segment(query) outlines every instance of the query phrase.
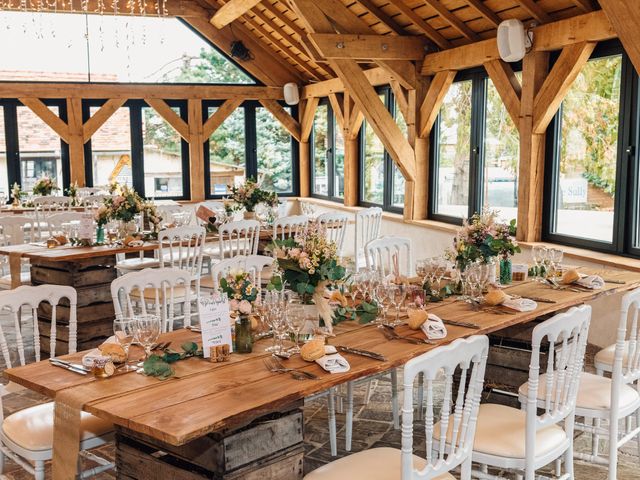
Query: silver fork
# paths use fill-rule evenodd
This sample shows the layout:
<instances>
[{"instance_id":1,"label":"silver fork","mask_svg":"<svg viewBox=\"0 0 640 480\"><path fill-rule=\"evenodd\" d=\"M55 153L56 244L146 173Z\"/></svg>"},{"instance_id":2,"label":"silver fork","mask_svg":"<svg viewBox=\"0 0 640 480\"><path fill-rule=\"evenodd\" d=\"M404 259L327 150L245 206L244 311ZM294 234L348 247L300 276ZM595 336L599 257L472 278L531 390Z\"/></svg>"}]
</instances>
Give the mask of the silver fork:
<instances>
[{"instance_id":1,"label":"silver fork","mask_svg":"<svg viewBox=\"0 0 640 480\"><path fill-rule=\"evenodd\" d=\"M403 336L399 334L390 326L382 325L381 328L383 335L389 340L403 340L413 344L427 344L434 345L439 343L429 339L423 339L407 336Z\"/></svg>"},{"instance_id":2,"label":"silver fork","mask_svg":"<svg viewBox=\"0 0 640 480\"><path fill-rule=\"evenodd\" d=\"M272 358L264 358L264 364L268 370L274 373L289 373L294 379L299 380L317 379L318 377L311 373L283 367L276 359Z\"/></svg>"}]
</instances>

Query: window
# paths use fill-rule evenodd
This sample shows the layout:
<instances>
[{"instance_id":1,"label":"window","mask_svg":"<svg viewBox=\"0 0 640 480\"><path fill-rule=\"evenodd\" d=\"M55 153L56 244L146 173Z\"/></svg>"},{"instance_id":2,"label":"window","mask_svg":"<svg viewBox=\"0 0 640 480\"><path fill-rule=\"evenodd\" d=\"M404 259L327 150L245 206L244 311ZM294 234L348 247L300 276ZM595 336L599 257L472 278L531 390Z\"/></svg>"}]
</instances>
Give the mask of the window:
<instances>
[{"instance_id":1,"label":"window","mask_svg":"<svg viewBox=\"0 0 640 480\"><path fill-rule=\"evenodd\" d=\"M252 78L179 19L159 16L90 15L61 13L13 12L0 12L0 45L20 45L20 49L3 49L3 60L0 80L19 81L23 80L98 82L189 83L256 83Z\"/></svg>"},{"instance_id":2,"label":"window","mask_svg":"<svg viewBox=\"0 0 640 480\"><path fill-rule=\"evenodd\" d=\"M132 187L133 183L131 136L131 115L129 107L121 107L97 130L90 140L90 148L91 156L86 158L91 158L92 173L91 177L93 186L106 186L115 181ZM99 107L90 107L91 117L98 111Z\"/></svg>"},{"instance_id":3,"label":"window","mask_svg":"<svg viewBox=\"0 0 640 480\"><path fill-rule=\"evenodd\" d=\"M338 200L344 197L344 164L345 146L343 134L338 124L328 101L324 99L317 107L314 119L311 156L312 160L311 171L312 183L312 193L317 196Z\"/></svg>"},{"instance_id":4,"label":"window","mask_svg":"<svg viewBox=\"0 0 640 480\"><path fill-rule=\"evenodd\" d=\"M380 205L386 210L401 211L404 205L404 178L373 129L364 121L360 133L361 137L361 188L360 197L362 205ZM392 115L401 131L406 135L407 127L403 117L396 105L394 96L390 88L380 90L380 99Z\"/></svg>"},{"instance_id":5,"label":"window","mask_svg":"<svg viewBox=\"0 0 640 480\"><path fill-rule=\"evenodd\" d=\"M0 104L0 197L4 196L6 201L8 199L8 195L10 191L10 187L8 178L7 159L6 134L5 123L5 116L4 107Z\"/></svg>"},{"instance_id":6,"label":"window","mask_svg":"<svg viewBox=\"0 0 640 480\"><path fill-rule=\"evenodd\" d=\"M281 195L295 195L297 191L297 144L276 118L271 113L256 102L245 102L242 106L232 112L210 137L205 148L205 188L208 198L219 198L228 194L230 186L240 184L247 177L257 178L265 188L274 190ZM203 113L209 118L222 103L211 101L204 103ZM297 115L296 111L286 106L287 111L293 116Z\"/></svg>"}]
</instances>

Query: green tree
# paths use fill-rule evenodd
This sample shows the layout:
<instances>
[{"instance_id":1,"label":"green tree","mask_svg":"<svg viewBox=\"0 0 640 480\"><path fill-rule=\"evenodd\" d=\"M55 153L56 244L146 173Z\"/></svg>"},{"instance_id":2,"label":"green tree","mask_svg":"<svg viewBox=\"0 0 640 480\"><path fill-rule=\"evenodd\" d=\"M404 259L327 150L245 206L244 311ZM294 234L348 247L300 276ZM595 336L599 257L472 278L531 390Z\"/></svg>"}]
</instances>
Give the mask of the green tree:
<instances>
[{"instance_id":1,"label":"green tree","mask_svg":"<svg viewBox=\"0 0 640 480\"><path fill-rule=\"evenodd\" d=\"M177 76L165 77L164 81L168 82L189 83L220 83L241 84L254 83L252 79L250 78L235 65L212 47L208 49L202 48L198 57L192 57L185 54L182 58L182 65Z\"/></svg>"}]
</instances>

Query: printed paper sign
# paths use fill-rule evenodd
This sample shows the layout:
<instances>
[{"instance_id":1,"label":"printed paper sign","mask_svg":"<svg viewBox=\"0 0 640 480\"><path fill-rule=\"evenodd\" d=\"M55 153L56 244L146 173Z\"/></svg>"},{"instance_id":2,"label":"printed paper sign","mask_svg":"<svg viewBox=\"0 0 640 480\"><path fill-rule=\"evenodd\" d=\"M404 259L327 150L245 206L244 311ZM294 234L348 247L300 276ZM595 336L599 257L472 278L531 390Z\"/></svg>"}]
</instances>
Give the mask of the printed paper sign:
<instances>
[{"instance_id":1,"label":"printed paper sign","mask_svg":"<svg viewBox=\"0 0 640 480\"><path fill-rule=\"evenodd\" d=\"M90 213L84 213L81 217L78 229L78 239L87 239L91 240L93 237L95 229L93 215Z\"/></svg>"},{"instance_id":2,"label":"printed paper sign","mask_svg":"<svg viewBox=\"0 0 640 480\"><path fill-rule=\"evenodd\" d=\"M233 346L230 319L230 311L228 299L226 295L215 294L208 297L202 297L200 300L200 319L202 334L203 353L205 358L210 358L210 347L223 345L225 344L229 345L229 351L233 351Z\"/></svg>"}]
</instances>

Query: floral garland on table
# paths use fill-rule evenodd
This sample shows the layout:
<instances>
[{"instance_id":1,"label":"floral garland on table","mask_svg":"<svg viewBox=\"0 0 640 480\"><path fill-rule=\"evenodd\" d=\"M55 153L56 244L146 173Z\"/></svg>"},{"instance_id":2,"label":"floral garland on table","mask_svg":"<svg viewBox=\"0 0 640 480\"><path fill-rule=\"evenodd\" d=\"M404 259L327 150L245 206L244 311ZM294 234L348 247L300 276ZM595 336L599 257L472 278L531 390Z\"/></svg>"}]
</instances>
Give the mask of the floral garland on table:
<instances>
[{"instance_id":1,"label":"floral garland on table","mask_svg":"<svg viewBox=\"0 0 640 480\"><path fill-rule=\"evenodd\" d=\"M55 190L59 189L56 183L49 177L45 176L36 181L34 185L32 190L34 195L47 196L51 194Z\"/></svg>"},{"instance_id":2,"label":"floral garland on table","mask_svg":"<svg viewBox=\"0 0 640 480\"><path fill-rule=\"evenodd\" d=\"M251 313L253 309L253 304L256 300L258 295L258 289L251 280L249 273L243 270L230 270L226 276L220 279L220 290L228 296L230 309L234 311L238 314L247 315Z\"/></svg>"},{"instance_id":3,"label":"floral garland on table","mask_svg":"<svg viewBox=\"0 0 640 480\"><path fill-rule=\"evenodd\" d=\"M447 257L454 262L459 270L463 271L472 263L479 261L487 264L493 257L500 256L505 259L521 251L515 239L516 227L516 221L512 220L509 224L497 222L497 211L486 211L481 214L476 213L469 219L464 221L463 225L454 238L454 248L447 252Z\"/></svg>"},{"instance_id":4,"label":"floral garland on table","mask_svg":"<svg viewBox=\"0 0 640 480\"><path fill-rule=\"evenodd\" d=\"M232 200L239 208L238 209L243 207L247 212L253 212L256 205L257 205L262 203L275 208L278 204L278 198L276 193L262 189L257 181L249 177L241 186L230 186L231 195L228 200Z\"/></svg>"}]
</instances>

